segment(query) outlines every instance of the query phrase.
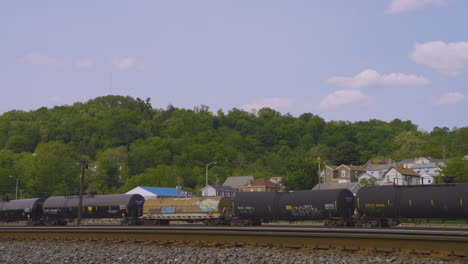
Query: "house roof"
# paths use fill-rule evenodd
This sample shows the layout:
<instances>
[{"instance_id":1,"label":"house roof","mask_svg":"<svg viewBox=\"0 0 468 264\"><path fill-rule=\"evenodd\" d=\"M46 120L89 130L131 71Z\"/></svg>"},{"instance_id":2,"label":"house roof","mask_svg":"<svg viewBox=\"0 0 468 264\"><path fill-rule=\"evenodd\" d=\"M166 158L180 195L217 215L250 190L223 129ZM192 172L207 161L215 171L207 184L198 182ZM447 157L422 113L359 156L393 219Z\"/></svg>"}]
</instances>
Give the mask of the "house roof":
<instances>
[{"instance_id":1,"label":"house roof","mask_svg":"<svg viewBox=\"0 0 468 264\"><path fill-rule=\"evenodd\" d=\"M414 176L421 176L418 173L411 169L398 167L395 167L395 170L401 174L403 175Z\"/></svg>"},{"instance_id":2,"label":"house roof","mask_svg":"<svg viewBox=\"0 0 468 264\"><path fill-rule=\"evenodd\" d=\"M425 173L420 175L422 176L420 177L428 179L432 179L435 177L429 174Z\"/></svg>"},{"instance_id":3,"label":"house roof","mask_svg":"<svg viewBox=\"0 0 468 264\"><path fill-rule=\"evenodd\" d=\"M431 157L424 157L427 159L432 163L437 163L445 161L444 159L440 159Z\"/></svg>"},{"instance_id":4,"label":"house roof","mask_svg":"<svg viewBox=\"0 0 468 264\"><path fill-rule=\"evenodd\" d=\"M334 169L338 168L338 166L332 165L328 165L324 166L327 167L333 170L336 170Z\"/></svg>"},{"instance_id":5,"label":"house roof","mask_svg":"<svg viewBox=\"0 0 468 264\"><path fill-rule=\"evenodd\" d=\"M400 161L399 163L404 164L412 163L416 160L414 158L412 159L405 159Z\"/></svg>"},{"instance_id":6,"label":"house roof","mask_svg":"<svg viewBox=\"0 0 468 264\"><path fill-rule=\"evenodd\" d=\"M263 178L260 178L250 182L248 185L249 186L259 186L274 187L278 187L279 185L274 183L271 181L267 179Z\"/></svg>"},{"instance_id":7,"label":"house roof","mask_svg":"<svg viewBox=\"0 0 468 264\"><path fill-rule=\"evenodd\" d=\"M414 164L410 167L411 169L428 168L438 168L438 165L439 164L433 163L425 163L423 164ZM439 165L440 165L444 164L442 163L440 164Z\"/></svg>"},{"instance_id":8,"label":"house roof","mask_svg":"<svg viewBox=\"0 0 468 264\"><path fill-rule=\"evenodd\" d=\"M238 189L246 185L252 180L254 180L255 179L251 176L231 176L226 179L222 186L229 186L233 188Z\"/></svg>"},{"instance_id":9,"label":"house roof","mask_svg":"<svg viewBox=\"0 0 468 264\"><path fill-rule=\"evenodd\" d=\"M369 165L366 170L369 171L378 171L385 170L385 171L390 169L391 167L392 169L392 164L371 164L373 165Z\"/></svg>"},{"instance_id":10,"label":"house roof","mask_svg":"<svg viewBox=\"0 0 468 264\"><path fill-rule=\"evenodd\" d=\"M339 167L344 166L352 170L365 171L367 170L363 167L362 166L348 165L342 164L344 165L340 165Z\"/></svg>"},{"instance_id":11,"label":"house roof","mask_svg":"<svg viewBox=\"0 0 468 264\"><path fill-rule=\"evenodd\" d=\"M181 197L185 196L185 192L182 190L176 188L162 187L154 187L138 186L141 188L158 196L181 196Z\"/></svg>"}]
</instances>

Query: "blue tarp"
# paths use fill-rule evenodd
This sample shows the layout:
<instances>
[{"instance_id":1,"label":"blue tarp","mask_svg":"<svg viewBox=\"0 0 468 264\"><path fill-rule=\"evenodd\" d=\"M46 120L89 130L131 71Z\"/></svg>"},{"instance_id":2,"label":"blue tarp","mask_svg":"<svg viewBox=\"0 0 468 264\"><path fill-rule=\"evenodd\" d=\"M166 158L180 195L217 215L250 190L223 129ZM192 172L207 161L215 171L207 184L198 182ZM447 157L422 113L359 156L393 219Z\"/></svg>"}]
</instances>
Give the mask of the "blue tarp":
<instances>
[{"instance_id":1,"label":"blue tarp","mask_svg":"<svg viewBox=\"0 0 468 264\"><path fill-rule=\"evenodd\" d=\"M182 190L176 188L160 187L154 187L138 186L141 188L152 193L153 193L159 197L169 196L170 197L186 197L186 193ZM188 197L194 197L190 194L188 194Z\"/></svg>"}]
</instances>

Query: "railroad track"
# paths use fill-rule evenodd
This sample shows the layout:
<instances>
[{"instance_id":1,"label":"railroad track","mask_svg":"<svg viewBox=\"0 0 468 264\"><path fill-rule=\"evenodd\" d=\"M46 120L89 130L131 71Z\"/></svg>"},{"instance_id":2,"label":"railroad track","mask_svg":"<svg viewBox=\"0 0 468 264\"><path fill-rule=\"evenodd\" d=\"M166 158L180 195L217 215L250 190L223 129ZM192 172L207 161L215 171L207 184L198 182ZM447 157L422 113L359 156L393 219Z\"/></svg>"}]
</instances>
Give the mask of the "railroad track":
<instances>
[{"instance_id":1,"label":"railroad track","mask_svg":"<svg viewBox=\"0 0 468 264\"><path fill-rule=\"evenodd\" d=\"M362 251L447 256L454 256L468 259L468 231L455 231L384 229L313 228L256 227L158 227L146 227L86 226L81 227L0 227L0 240L42 240L75 241L109 241L147 243L178 243L197 244L211 246L241 246L248 245L270 247L275 247L320 250Z\"/></svg>"}]
</instances>

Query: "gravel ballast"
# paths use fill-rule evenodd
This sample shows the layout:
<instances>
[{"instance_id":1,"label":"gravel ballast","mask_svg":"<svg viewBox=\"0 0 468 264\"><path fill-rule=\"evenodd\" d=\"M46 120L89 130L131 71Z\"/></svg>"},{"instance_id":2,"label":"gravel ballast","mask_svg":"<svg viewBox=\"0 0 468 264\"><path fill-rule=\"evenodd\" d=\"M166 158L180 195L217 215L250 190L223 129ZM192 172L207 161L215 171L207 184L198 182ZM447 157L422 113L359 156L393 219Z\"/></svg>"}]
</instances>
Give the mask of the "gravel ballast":
<instances>
[{"instance_id":1,"label":"gravel ballast","mask_svg":"<svg viewBox=\"0 0 468 264\"><path fill-rule=\"evenodd\" d=\"M256 248L252 247L203 247L184 245L170 245L98 242L91 243L32 241L28 242L18 241L0 241L0 263L13 263L17 264L26 263L121 263L202 263L206 264L215 263L316 263L324 264L341 263L430 263L438 264L449 263L467 263L463 260L435 258L429 256L421 257L377 253L377 254L352 253L329 251L305 251L289 249L280 249L261 247Z\"/></svg>"}]
</instances>

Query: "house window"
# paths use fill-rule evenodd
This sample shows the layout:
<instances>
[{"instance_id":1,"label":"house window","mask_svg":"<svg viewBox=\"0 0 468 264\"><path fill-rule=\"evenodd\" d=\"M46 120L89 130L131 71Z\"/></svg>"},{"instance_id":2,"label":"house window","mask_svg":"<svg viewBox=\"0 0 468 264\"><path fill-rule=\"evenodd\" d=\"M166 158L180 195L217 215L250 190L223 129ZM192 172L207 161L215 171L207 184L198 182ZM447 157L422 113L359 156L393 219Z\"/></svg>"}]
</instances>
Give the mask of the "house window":
<instances>
[{"instance_id":1,"label":"house window","mask_svg":"<svg viewBox=\"0 0 468 264\"><path fill-rule=\"evenodd\" d=\"M340 176L345 177L346 177L346 172L344 171L343 170L341 174L343 174Z\"/></svg>"},{"instance_id":2,"label":"house window","mask_svg":"<svg viewBox=\"0 0 468 264\"><path fill-rule=\"evenodd\" d=\"M431 183L431 180L428 180L428 183Z\"/></svg>"}]
</instances>

